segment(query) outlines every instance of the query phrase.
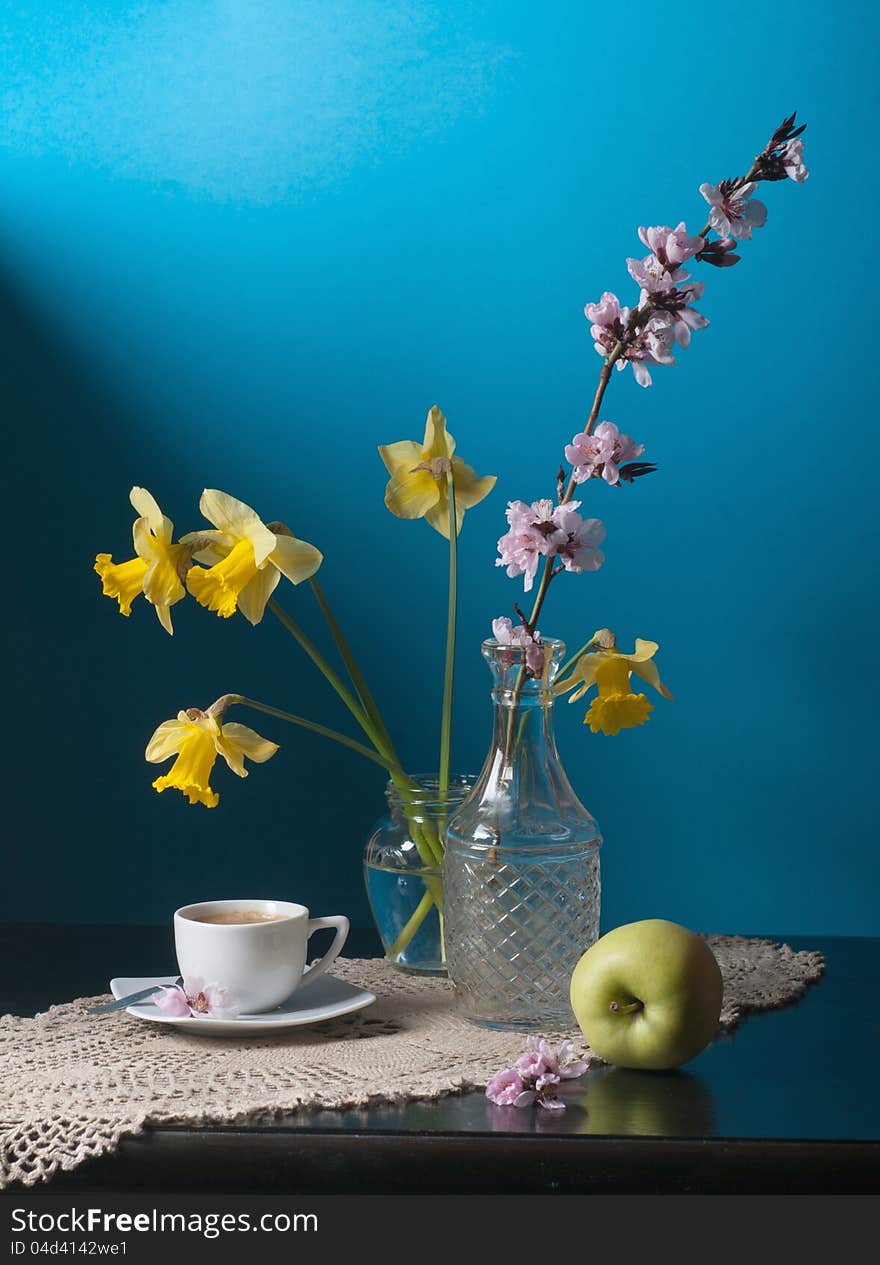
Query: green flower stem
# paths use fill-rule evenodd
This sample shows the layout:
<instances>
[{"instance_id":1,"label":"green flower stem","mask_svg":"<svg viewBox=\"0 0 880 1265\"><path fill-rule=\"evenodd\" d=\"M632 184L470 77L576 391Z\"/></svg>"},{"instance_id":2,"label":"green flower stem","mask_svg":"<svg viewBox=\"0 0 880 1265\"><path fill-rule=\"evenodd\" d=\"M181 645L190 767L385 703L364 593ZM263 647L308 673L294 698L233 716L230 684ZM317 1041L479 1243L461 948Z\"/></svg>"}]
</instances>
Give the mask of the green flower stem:
<instances>
[{"instance_id":1,"label":"green flower stem","mask_svg":"<svg viewBox=\"0 0 880 1265\"><path fill-rule=\"evenodd\" d=\"M382 753L383 745L363 707L346 686L340 677L303 630L283 609L273 597L268 604L272 612L297 642L325 677L359 725L370 739L377 751Z\"/></svg>"},{"instance_id":2,"label":"green flower stem","mask_svg":"<svg viewBox=\"0 0 880 1265\"><path fill-rule=\"evenodd\" d=\"M439 794L442 801L448 795L450 773L452 714L455 662L457 610L457 540L458 528L455 497L454 477L450 466L446 476L447 484L449 539L450 543L447 630L443 699L442 703L439 766Z\"/></svg>"},{"instance_id":3,"label":"green flower stem","mask_svg":"<svg viewBox=\"0 0 880 1265\"><path fill-rule=\"evenodd\" d=\"M391 737L348 642L316 577L312 577L309 582L310 586L339 651L364 710L379 734L387 751L399 765Z\"/></svg>"},{"instance_id":4,"label":"green flower stem","mask_svg":"<svg viewBox=\"0 0 880 1265\"><path fill-rule=\"evenodd\" d=\"M401 793L408 808L407 817L412 827L413 841L416 845L423 863L427 866L438 864L442 858L442 847L438 838L431 838L430 832L422 830L421 825L413 821L411 794L422 789L401 770L362 706L304 631L273 597L268 604L275 616L295 639L333 688L371 742L378 755L377 763L388 769L393 782Z\"/></svg>"},{"instance_id":5,"label":"green flower stem","mask_svg":"<svg viewBox=\"0 0 880 1265\"><path fill-rule=\"evenodd\" d=\"M427 889L419 904L394 943L386 952L386 956L394 961L398 961L401 955L409 945L415 934L434 905L434 899Z\"/></svg>"},{"instance_id":6,"label":"green flower stem","mask_svg":"<svg viewBox=\"0 0 880 1265\"><path fill-rule=\"evenodd\" d=\"M305 718L240 695L233 694L224 696L225 706L242 705L308 730L345 746L384 768L391 774L402 774L402 770L390 764L388 760L361 743L339 732Z\"/></svg>"}]
</instances>

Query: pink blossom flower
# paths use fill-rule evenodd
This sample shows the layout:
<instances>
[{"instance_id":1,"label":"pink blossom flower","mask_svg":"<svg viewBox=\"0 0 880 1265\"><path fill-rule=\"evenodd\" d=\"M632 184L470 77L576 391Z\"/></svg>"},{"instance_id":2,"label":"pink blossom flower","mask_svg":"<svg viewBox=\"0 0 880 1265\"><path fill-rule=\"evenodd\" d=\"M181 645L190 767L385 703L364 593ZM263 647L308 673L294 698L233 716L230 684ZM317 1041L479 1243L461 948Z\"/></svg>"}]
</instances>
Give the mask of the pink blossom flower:
<instances>
[{"instance_id":1,"label":"pink blossom flower","mask_svg":"<svg viewBox=\"0 0 880 1265\"><path fill-rule=\"evenodd\" d=\"M780 153L779 159L787 175L797 183L804 183L809 176L809 171L803 161L803 142L798 136L787 142Z\"/></svg>"},{"instance_id":2,"label":"pink blossom flower","mask_svg":"<svg viewBox=\"0 0 880 1265\"><path fill-rule=\"evenodd\" d=\"M702 236L688 236L684 220L674 230L668 226L640 227L638 231L640 239L652 252L641 260L627 258L628 269L633 279L648 293L671 290L674 285L688 279L689 275L680 265L703 249L706 243Z\"/></svg>"},{"instance_id":3,"label":"pink blossom flower","mask_svg":"<svg viewBox=\"0 0 880 1265\"><path fill-rule=\"evenodd\" d=\"M581 502L570 502L558 507L554 514L554 521L565 539L556 542L554 552L567 571L577 572L598 570L604 561L604 556L598 547L605 538L605 529L600 520L594 518L584 519L576 512Z\"/></svg>"},{"instance_id":4,"label":"pink blossom flower","mask_svg":"<svg viewBox=\"0 0 880 1265\"><path fill-rule=\"evenodd\" d=\"M206 984L197 976L184 979L182 987L177 985L164 989L152 997L153 1002L162 1013L170 1017L197 1017L209 1015L216 1018L233 1018L239 1013L239 1007L229 990L224 986L217 983Z\"/></svg>"},{"instance_id":5,"label":"pink blossom flower","mask_svg":"<svg viewBox=\"0 0 880 1265\"><path fill-rule=\"evenodd\" d=\"M689 346L691 330L706 328L710 322L690 304L701 299L705 287L703 282L692 282L664 292L655 292L650 297L655 308L665 313L672 323L672 329L675 339L683 348ZM641 301L645 302L648 297L644 291Z\"/></svg>"},{"instance_id":6,"label":"pink blossom flower","mask_svg":"<svg viewBox=\"0 0 880 1265\"><path fill-rule=\"evenodd\" d=\"M500 617L492 621L493 636L500 646L519 646L525 648L526 665L534 676L540 676L543 671L545 654L540 632L536 628L531 634L522 623L515 627L509 617Z\"/></svg>"},{"instance_id":7,"label":"pink blossom flower","mask_svg":"<svg viewBox=\"0 0 880 1265\"><path fill-rule=\"evenodd\" d=\"M524 1078L531 1078L537 1082L547 1070L547 1064L543 1054L537 1050L529 1050L517 1059L514 1066L518 1073Z\"/></svg>"},{"instance_id":8,"label":"pink blossom flower","mask_svg":"<svg viewBox=\"0 0 880 1265\"><path fill-rule=\"evenodd\" d=\"M186 995L179 986L169 986L154 994L151 999L154 1005L165 1015L169 1017L189 1017L192 1013Z\"/></svg>"},{"instance_id":9,"label":"pink blossom flower","mask_svg":"<svg viewBox=\"0 0 880 1265\"><path fill-rule=\"evenodd\" d=\"M675 341L675 331L673 318L666 312L660 311L653 314L628 346L624 358L617 362L618 369L622 369L625 361L631 362L634 377L640 386L648 388L652 383L652 378L647 365L674 365L675 361L671 351Z\"/></svg>"},{"instance_id":10,"label":"pink blossom flower","mask_svg":"<svg viewBox=\"0 0 880 1265\"><path fill-rule=\"evenodd\" d=\"M605 558L598 548L605 535L604 525L597 519L584 519L576 512L581 502L575 502L554 506L552 501L544 499L528 505L522 501L510 502L506 513L510 529L498 542L499 557L495 565L506 567L509 578L524 575L524 591L532 588L540 557L558 557L567 571L598 570Z\"/></svg>"},{"instance_id":11,"label":"pink blossom flower","mask_svg":"<svg viewBox=\"0 0 880 1265\"><path fill-rule=\"evenodd\" d=\"M638 233L640 240L667 269L673 270L703 249L706 240L701 236L688 236L685 222L681 221L675 229L666 226L640 227Z\"/></svg>"},{"instance_id":12,"label":"pink blossom flower","mask_svg":"<svg viewBox=\"0 0 880 1265\"><path fill-rule=\"evenodd\" d=\"M528 1037L526 1052L516 1060L515 1067L502 1070L493 1077L486 1089L486 1097L495 1104L523 1107L536 1103L547 1110L563 1110L565 1105L557 1096L557 1088L562 1080L578 1078L587 1071L587 1063L573 1058L573 1042L565 1040L555 1051L544 1037Z\"/></svg>"},{"instance_id":13,"label":"pink blossom flower","mask_svg":"<svg viewBox=\"0 0 880 1265\"><path fill-rule=\"evenodd\" d=\"M487 1098L497 1105L514 1105L517 1098L524 1092L524 1085L518 1073L513 1069L503 1069L494 1075L487 1086L485 1093Z\"/></svg>"},{"instance_id":14,"label":"pink blossom flower","mask_svg":"<svg viewBox=\"0 0 880 1265\"><path fill-rule=\"evenodd\" d=\"M743 239L751 239L753 227L763 227L767 217L767 208L761 201L751 199L756 186L754 181L735 188L729 181L723 181L717 186L705 183L700 186L700 192L711 207L709 222L719 235Z\"/></svg>"},{"instance_id":15,"label":"pink blossom flower","mask_svg":"<svg viewBox=\"0 0 880 1265\"><path fill-rule=\"evenodd\" d=\"M584 309L585 315L591 323L591 334L594 340L594 349L605 358L613 351L616 344L623 339L626 323L631 312L627 307L621 308L617 295L604 291L598 304L588 303Z\"/></svg>"},{"instance_id":16,"label":"pink blossom flower","mask_svg":"<svg viewBox=\"0 0 880 1265\"><path fill-rule=\"evenodd\" d=\"M619 482L619 467L622 463L634 460L644 452L644 446L635 444L627 435L621 433L613 422L601 421L590 436L583 432L574 436L571 443L565 447L565 457L573 467L573 478L578 484L592 477L600 476L611 485Z\"/></svg>"},{"instance_id":17,"label":"pink blossom flower","mask_svg":"<svg viewBox=\"0 0 880 1265\"><path fill-rule=\"evenodd\" d=\"M585 305L585 315L590 322L602 326L610 326L620 318L621 310L619 300L612 292L603 292L599 304L593 304L589 303Z\"/></svg>"},{"instance_id":18,"label":"pink blossom flower","mask_svg":"<svg viewBox=\"0 0 880 1265\"><path fill-rule=\"evenodd\" d=\"M499 557L496 561L496 566L505 566L509 577L524 576L524 589L528 592L532 587L540 558L548 553L546 535L539 526L539 521L534 508L521 501L509 502L506 514L510 529L498 542Z\"/></svg>"}]
</instances>

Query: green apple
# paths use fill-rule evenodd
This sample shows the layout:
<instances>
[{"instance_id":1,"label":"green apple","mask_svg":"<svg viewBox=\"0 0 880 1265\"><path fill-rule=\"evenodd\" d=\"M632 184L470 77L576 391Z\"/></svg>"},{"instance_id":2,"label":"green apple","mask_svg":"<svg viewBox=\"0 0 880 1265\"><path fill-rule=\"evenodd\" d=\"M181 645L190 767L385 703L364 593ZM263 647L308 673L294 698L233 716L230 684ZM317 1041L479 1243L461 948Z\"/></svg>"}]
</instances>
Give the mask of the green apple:
<instances>
[{"instance_id":1,"label":"green apple","mask_svg":"<svg viewBox=\"0 0 880 1265\"><path fill-rule=\"evenodd\" d=\"M705 941L684 927L668 921L652 919L620 926L600 938L581 958L572 974L570 990L571 1007L588 1044L602 1058L621 1067L641 1069L670 1069L695 1057L712 1039L717 1030L723 991L722 977L717 962Z\"/></svg>"}]
</instances>

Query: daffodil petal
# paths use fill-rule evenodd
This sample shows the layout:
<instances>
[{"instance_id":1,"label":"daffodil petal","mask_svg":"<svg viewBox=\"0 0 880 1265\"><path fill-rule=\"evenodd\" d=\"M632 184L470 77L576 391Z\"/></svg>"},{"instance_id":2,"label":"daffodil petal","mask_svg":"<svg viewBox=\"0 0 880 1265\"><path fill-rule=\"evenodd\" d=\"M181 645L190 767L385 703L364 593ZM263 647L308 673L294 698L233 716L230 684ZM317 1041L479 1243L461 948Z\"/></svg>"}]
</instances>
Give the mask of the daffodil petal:
<instances>
[{"instance_id":1,"label":"daffodil petal","mask_svg":"<svg viewBox=\"0 0 880 1265\"><path fill-rule=\"evenodd\" d=\"M456 457L453 461L453 475L457 508L462 511L472 508L486 497L492 490L496 482L496 476L477 476L473 468Z\"/></svg>"},{"instance_id":2,"label":"daffodil petal","mask_svg":"<svg viewBox=\"0 0 880 1265\"><path fill-rule=\"evenodd\" d=\"M668 700L672 700L673 696L666 686L662 682L656 665L652 660L639 661L631 656L626 656L630 661L631 671L649 684Z\"/></svg>"},{"instance_id":3,"label":"daffodil petal","mask_svg":"<svg viewBox=\"0 0 880 1265\"><path fill-rule=\"evenodd\" d=\"M173 532L173 524L162 512L155 499L147 489L135 486L130 490L130 503L140 516L147 519L150 527L154 534L170 542Z\"/></svg>"},{"instance_id":4,"label":"daffodil petal","mask_svg":"<svg viewBox=\"0 0 880 1265\"><path fill-rule=\"evenodd\" d=\"M206 547L195 552L193 556L197 561L209 565L213 565L223 560L235 545L235 539L226 533L218 530L204 529L205 530L188 533L180 538L180 543L184 545L191 545L195 542L207 542Z\"/></svg>"},{"instance_id":5,"label":"daffodil petal","mask_svg":"<svg viewBox=\"0 0 880 1265\"><path fill-rule=\"evenodd\" d=\"M315 574L323 561L323 555L316 547L295 537L281 534L275 538L275 547L268 557L269 563L279 571L292 583L296 585Z\"/></svg>"},{"instance_id":6,"label":"daffodil petal","mask_svg":"<svg viewBox=\"0 0 880 1265\"><path fill-rule=\"evenodd\" d=\"M173 628L169 605L162 603L154 603L154 608L159 622L168 633L173 636Z\"/></svg>"},{"instance_id":7,"label":"daffodil petal","mask_svg":"<svg viewBox=\"0 0 880 1265\"><path fill-rule=\"evenodd\" d=\"M436 405L431 407L427 415L424 439L424 450L432 457L452 457L455 450L455 440L446 429L446 417Z\"/></svg>"},{"instance_id":8,"label":"daffodil petal","mask_svg":"<svg viewBox=\"0 0 880 1265\"><path fill-rule=\"evenodd\" d=\"M602 656L595 654L584 654L577 661L570 675L554 685L554 693L560 694L566 692L576 686L578 687L568 702L574 702L583 696L592 685L596 684L596 674Z\"/></svg>"},{"instance_id":9,"label":"daffodil petal","mask_svg":"<svg viewBox=\"0 0 880 1265\"><path fill-rule=\"evenodd\" d=\"M404 440L392 444L379 446L378 450L381 458L389 473L393 477L400 477L409 473L423 460L423 448L414 441Z\"/></svg>"},{"instance_id":10,"label":"daffodil petal","mask_svg":"<svg viewBox=\"0 0 880 1265\"><path fill-rule=\"evenodd\" d=\"M253 509L236 498L217 489L205 489L200 499L200 511L216 528L237 540L248 539L253 546L255 562L259 568L274 549L276 537L265 525Z\"/></svg>"},{"instance_id":11,"label":"daffodil petal","mask_svg":"<svg viewBox=\"0 0 880 1265\"><path fill-rule=\"evenodd\" d=\"M216 748L231 770L241 777L246 777L248 772L244 765L245 757L257 763L267 762L279 749L279 745L265 739L248 727L234 722L223 725L215 739Z\"/></svg>"},{"instance_id":12,"label":"daffodil petal","mask_svg":"<svg viewBox=\"0 0 880 1265\"><path fill-rule=\"evenodd\" d=\"M426 522L448 540L449 536L449 521L448 492L445 485L444 479L439 502L424 515ZM456 514L456 535L460 533L464 515L463 511Z\"/></svg>"},{"instance_id":13,"label":"daffodil petal","mask_svg":"<svg viewBox=\"0 0 880 1265\"><path fill-rule=\"evenodd\" d=\"M183 712L178 718L164 722L158 726L148 743L145 754L146 761L153 763L159 763L177 754L191 726Z\"/></svg>"},{"instance_id":14,"label":"daffodil petal","mask_svg":"<svg viewBox=\"0 0 880 1265\"><path fill-rule=\"evenodd\" d=\"M659 649L659 643L652 641L639 638L635 638L635 650L633 654L625 656L634 662L639 662L653 658Z\"/></svg>"},{"instance_id":15,"label":"daffodil petal","mask_svg":"<svg viewBox=\"0 0 880 1265\"><path fill-rule=\"evenodd\" d=\"M401 518L412 519L423 517L439 503L440 493L439 483L428 471L418 471L414 473L406 473L398 477L392 476L386 487L385 504L392 513Z\"/></svg>"},{"instance_id":16,"label":"daffodil petal","mask_svg":"<svg viewBox=\"0 0 880 1265\"><path fill-rule=\"evenodd\" d=\"M280 571L268 563L240 591L237 602L239 611L255 627L262 619L268 601L281 578Z\"/></svg>"}]
</instances>

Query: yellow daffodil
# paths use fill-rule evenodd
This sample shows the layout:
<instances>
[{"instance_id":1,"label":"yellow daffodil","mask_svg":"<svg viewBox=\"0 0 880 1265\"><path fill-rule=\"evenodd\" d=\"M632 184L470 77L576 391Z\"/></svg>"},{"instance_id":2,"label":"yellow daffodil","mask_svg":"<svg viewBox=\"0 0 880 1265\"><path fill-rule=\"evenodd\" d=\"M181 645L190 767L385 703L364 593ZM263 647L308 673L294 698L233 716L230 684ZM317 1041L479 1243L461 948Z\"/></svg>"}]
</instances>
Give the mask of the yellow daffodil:
<instances>
[{"instance_id":1,"label":"yellow daffodil","mask_svg":"<svg viewBox=\"0 0 880 1265\"><path fill-rule=\"evenodd\" d=\"M157 728L146 749L147 762L160 763L176 755L170 771L152 783L158 794L170 787L180 790L192 804L201 803L212 809L219 801L219 795L209 786L210 774L218 755L222 756L230 769L240 777L246 777L248 772L244 765L245 757L257 763L264 763L278 751L278 745L265 739L246 726L236 723L221 724L217 717L208 712L191 709L179 713L176 719L166 721Z\"/></svg>"},{"instance_id":2,"label":"yellow daffodil","mask_svg":"<svg viewBox=\"0 0 880 1265\"><path fill-rule=\"evenodd\" d=\"M191 551L182 545L172 543L173 524L161 511L153 496L145 488L133 487L130 493L131 504L139 515L133 526L133 540L136 557L115 565L110 554L98 554L93 568L102 579L103 594L118 599L120 614L130 616L132 601L142 593L153 606L161 623L169 634L173 634L170 607L186 595L180 575L191 558Z\"/></svg>"},{"instance_id":3,"label":"yellow daffodil","mask_svg":"<svg viewBox=\"0 0 880 1265\"><path fill-rule=\"evenodd\" d=\"M659 648L658 643L636 638L634 653L626 654L617 650L614 636L606 630L600 630L591 642L599 648L593 653L586 653L578 659L570 675L555 684L555 693L563 693L577 686L569 701L573 703L582 698L593 685L597 686L598 692L586 714L584 722L589 725L593 733L615 735L623 728L637 727L646 721L653 707L643 693L634 693L630 684L632 673L643 679L668 700L673 696L662 682L653 658Z\"/></svg>"},{"instance_id":4,"label":"yellow daffodil","mask_svg":"<svg viewBox=\"0 0 880 1265\"><path fill-rule=\"evenodd\" d=\"M266 606L282 574L295 585L315 574L322 562L322 554L313 546L296 538L283 529L276 532L267 527L250 507L230 495L215 489L205 489L200 500L200 510L216 529L188 534L183 540L193 544L197 561L213 563L209 568L194 567L187 573L187 587L199 603L225 619L238 610L255 626L262 618Z\"/></svg>"},{"instance_id":5,"label":"yellow daffodil","mask_svg":"<svg viewBox=\"0 0 880 1265\"><path fill-rule=\"evenodd\" d=\"M449 509L447 472L451 470L454 485L457 527L460 532L464 513L487 496L496 482L496 476L477 477L473 469L454 454L455 441L446 429L446 417L436 405L428 412L423 442L403 441L379 447L379 453L391 477L386 487L385 504L396 516L407 519L425 518L430 525L448 539L449 535Z\"/></svg>"}]
</instances>

